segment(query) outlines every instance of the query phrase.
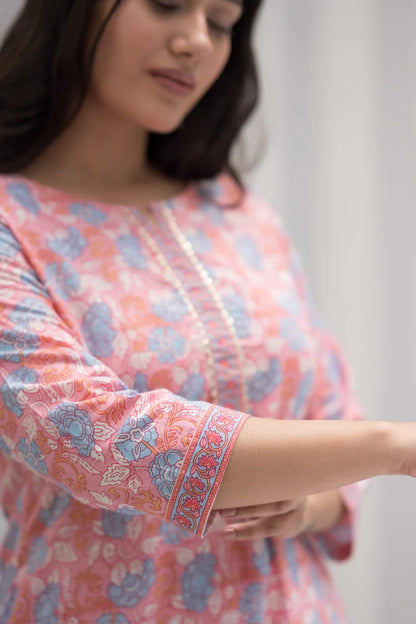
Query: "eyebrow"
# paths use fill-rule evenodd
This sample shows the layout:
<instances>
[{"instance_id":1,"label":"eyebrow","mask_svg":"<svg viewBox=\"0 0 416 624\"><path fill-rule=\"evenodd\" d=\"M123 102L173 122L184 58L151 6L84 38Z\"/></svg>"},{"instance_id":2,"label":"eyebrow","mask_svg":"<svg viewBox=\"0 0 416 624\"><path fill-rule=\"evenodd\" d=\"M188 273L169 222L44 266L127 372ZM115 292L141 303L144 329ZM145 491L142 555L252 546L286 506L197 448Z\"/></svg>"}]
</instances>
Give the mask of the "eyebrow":
<instances>
[{"instance_id":1,"label":"eyebrow","mask_svg":"<svg viewBox=\"0 0 416 624\"><path fill-rule=\"evenodd\" d=\"M242 0L225 0L223 1L234 3L232 4L236 4L241 7L243 6L243 4Z\"/></svg>"}]
</instances>

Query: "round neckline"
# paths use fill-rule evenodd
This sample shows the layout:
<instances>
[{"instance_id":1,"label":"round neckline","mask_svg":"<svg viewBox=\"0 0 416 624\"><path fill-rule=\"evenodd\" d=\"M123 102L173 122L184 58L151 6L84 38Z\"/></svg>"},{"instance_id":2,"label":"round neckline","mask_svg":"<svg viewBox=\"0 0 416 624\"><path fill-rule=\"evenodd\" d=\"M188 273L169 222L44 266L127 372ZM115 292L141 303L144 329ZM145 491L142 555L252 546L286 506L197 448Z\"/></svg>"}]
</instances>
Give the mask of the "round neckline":
<instances>
[{"instance_id":1,"label":"round neckline","mask_svg":"<svg viewBox=\"0 0 416 624\"><path fill-rule=\"evenodd\" d=\"M185 199L196 192L200 181L191 181L185 184L184 188L179 192L165 199L143 202L142 206L130 203L108 202L86 197L65 191L56 187L39 182L21 174L15 174L4 174L4 178L20 183L25 184L30 187L44 192L51 196L59 197L71 203L86 204L92 204L109 209L115 207L131 208L137 210L154 207L159 207L165 205L171 207L176 203Z\"/></svg>"}]
</instances>

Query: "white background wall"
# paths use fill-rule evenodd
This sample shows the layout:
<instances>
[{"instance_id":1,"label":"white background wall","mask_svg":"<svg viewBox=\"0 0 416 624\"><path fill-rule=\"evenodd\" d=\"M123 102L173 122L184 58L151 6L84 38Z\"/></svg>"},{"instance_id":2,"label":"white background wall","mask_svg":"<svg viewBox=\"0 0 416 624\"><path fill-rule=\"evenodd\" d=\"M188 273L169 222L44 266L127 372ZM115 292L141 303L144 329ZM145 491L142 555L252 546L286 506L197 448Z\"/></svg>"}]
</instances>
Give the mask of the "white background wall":
<instances>
[{"instance_id":1,"label":"white background wall","mask_svg":"<svg viewBox=\"0 0 416 624\"><path fill-rule=\"evenodd\" d=\"M355 373L356 387L369 419L414 419L416 399L416 252L414 242L416 227L415 205L416 141L416 0L265 0L258 36L264 104L249 133L248 154L255 153L259 134L263 137L268 151L251 179L253 186L276 205L302 254L317 302L343 344ZM383 478L375 479L363 503L355 556L350 563L333 566L336 580L347 607L350 624L413 624L416 620L416 484L409 479ZM0 30L20 3L15 0L0 0Z\"/></svg>"},{"instance_id":2,"label":"white background wall","mask_svg":"<svg viewBox=\"0 0 416 624\"><path fill-rule=\"evenodd\" d=\"M263 111L254 128L266 128L269 152L253 178L254 186L274 201L302 254L318 304L343 344L355 372L356 387L369 418L394 420L415 418L416 388L416 220L415 208L416 138L416 2L412 0L266 0L259 31L263 85ZM413 624L416 620L416 484L409 479L381 478L374 480L362 507L355 558L349 563L335 566L334 573L346 605L350 624Z\"/></svg>"}]
</instances>

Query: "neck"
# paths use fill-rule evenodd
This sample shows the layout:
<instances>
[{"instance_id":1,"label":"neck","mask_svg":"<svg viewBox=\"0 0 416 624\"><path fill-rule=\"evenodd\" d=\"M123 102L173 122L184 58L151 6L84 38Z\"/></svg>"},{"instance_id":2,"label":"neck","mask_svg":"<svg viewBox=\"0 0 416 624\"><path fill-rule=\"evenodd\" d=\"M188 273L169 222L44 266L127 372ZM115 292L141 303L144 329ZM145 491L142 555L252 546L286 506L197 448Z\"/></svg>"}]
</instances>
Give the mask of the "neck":
<instances>
[{"instance_id":1,"label":"neck","mask_svg":"<svg viewBox=\"0 0 416 624\"><path fill-rule=\"evenodd\" d=\"M94 106L93 98L88 96L81 109L72 123L53 141L27 170L32 175L41 179L46 179L63 188L74 186L112 191L122 188L132 188L141 184L149 178L150 172L146 159L148 132L123 119L117 118L102 107Z\"/></svg>"}]
</instances>

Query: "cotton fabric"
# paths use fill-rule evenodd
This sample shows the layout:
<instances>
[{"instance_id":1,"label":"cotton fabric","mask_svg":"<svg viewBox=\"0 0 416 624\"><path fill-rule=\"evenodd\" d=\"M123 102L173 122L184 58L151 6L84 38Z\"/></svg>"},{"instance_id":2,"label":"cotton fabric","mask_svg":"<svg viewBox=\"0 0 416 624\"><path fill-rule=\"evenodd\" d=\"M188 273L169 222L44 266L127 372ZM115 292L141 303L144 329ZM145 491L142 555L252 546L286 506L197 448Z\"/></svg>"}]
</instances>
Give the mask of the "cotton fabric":
<instances>
[{"instance_id":1,"label":"cotton fabric","mask_svg":"<svg viewBox=\"0 0 416 624\"><path fill-rule=\"evenodd\" d=\"M244 196L229 175L189 185L169 202L151 205L153 219L135 207L86 201L19 176L0 176L0 501L9 525L0 558L0 624L212 624L340 624L346 620L327 571L325 558L345 559L351 551L354 516L361 488L359 484L341 489L348 511L337 526L323 534L290 540L269 539L239 542L225 539L212 506L234 446L248 414L261 418L296 419L354 419L361 418L342 351L313 306L299 258L273 208L249 191ZM165 212L169 211L199 262L195 266L168 224ZM201 276L201 269L208 274L224 308L233 320L234 332ZM214 383L218 392L217 404L212 403ZM243 405L244 387L250 404Z\"/></svg>"}]
</instances>

